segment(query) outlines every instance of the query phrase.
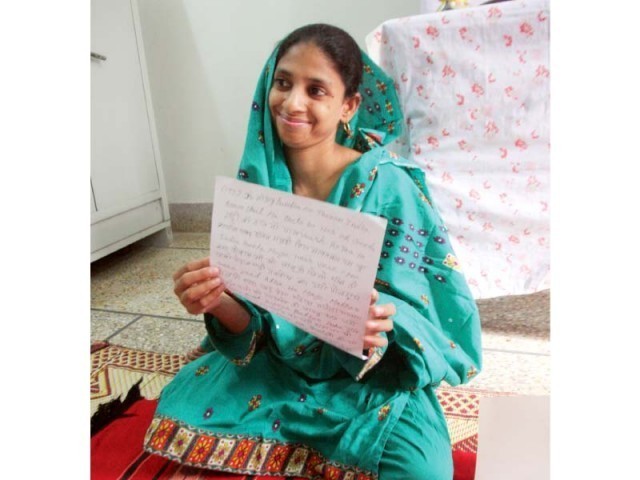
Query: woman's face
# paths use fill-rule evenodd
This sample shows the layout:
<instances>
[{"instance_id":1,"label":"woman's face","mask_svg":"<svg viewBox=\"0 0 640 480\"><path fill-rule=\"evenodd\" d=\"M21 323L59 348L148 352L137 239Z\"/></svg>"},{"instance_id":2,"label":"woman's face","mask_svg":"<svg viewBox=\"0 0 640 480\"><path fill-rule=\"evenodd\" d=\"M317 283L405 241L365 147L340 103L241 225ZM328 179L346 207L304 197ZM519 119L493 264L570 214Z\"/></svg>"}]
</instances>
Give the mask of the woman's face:
<instances>
[{"instance_id":1,"label":"woman's face","mask_svg":"<svg viewBox=\"0 0 640 480\"><path fill-rule=\"evenodd\" d=\"M326 142L335 142L336 131L340 121L346 122L354 115L359 103L359 97L344 98L345 86L340 76L327 56L316 45L309 43L300 43L291 47L279 62L274 73L274 78L269 97L269 108L280 139L290 149L305 149Z\"/></svg>"}]
</instances>

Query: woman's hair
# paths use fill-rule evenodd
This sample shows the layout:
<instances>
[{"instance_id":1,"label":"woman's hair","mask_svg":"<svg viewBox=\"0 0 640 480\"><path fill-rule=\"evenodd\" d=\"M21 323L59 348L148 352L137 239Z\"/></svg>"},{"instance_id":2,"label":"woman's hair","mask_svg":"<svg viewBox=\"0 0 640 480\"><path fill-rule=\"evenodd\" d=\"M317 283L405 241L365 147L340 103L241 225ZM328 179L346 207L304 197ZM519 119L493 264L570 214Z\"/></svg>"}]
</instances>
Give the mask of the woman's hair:
<instances>
[{"instance_id":1,"label":"woman's hair","mask_svg":"<svg viewBox=\"0 0 640 480\"><path fill-rule=\"evenodd\" d=\"M299 28L290 33L281 43L276 58L276 66L290 48L300 43L310 43L315 45L323 51L331 61L339 74L346 88L345 97L350 97L357 93L362 77L363 65L360 48L352 37L342 29L328 24L311 24Z\"/></svg>"}]
</instances>

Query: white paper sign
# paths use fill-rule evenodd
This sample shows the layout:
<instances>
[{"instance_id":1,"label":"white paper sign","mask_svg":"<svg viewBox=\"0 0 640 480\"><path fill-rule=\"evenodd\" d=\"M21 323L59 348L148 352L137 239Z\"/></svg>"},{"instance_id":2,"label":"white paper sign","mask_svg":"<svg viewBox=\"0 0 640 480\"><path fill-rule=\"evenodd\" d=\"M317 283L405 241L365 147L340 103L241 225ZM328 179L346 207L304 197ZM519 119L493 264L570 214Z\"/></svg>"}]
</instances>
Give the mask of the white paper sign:
<instances>
[{"instance_id":1,"label":"white paper sign","mask_svg":"<svg viewBox=\"0 0 640 480\"><path fill-rule=\"evenodd\" d=\"M387 220L316 200L224 177L216 177L212 219L211 250L211 264L220 268L222 279L229 290L278 315L322 340L358 357L362 357L364 330Z\"/></svg>"}]
</instances>

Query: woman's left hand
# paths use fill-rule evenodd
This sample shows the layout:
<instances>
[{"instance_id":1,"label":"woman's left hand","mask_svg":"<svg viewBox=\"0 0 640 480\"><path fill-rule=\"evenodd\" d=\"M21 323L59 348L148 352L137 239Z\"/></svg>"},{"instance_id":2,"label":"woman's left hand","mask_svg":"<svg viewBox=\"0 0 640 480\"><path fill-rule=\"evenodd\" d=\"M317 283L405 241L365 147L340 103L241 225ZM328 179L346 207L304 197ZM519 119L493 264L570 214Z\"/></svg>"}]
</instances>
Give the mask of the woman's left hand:
<instances>
[{"instance_id":1,"label":"woman's left hand","mask_svg":"<svg viewBox=\"0 0 640 480\"><path fill-rule=\"evenodd\" d=\"M379 297L377 290L373 289L371 299L368 319L366 323L364 342L364 349L376 347L382 347L386 346L388 342L386 337L379 334L382 332L390 332L393 328L393 321L391 318L396 312L395 306L391 303L384 305L376 305Z\"/></svg>"}]
</instances>

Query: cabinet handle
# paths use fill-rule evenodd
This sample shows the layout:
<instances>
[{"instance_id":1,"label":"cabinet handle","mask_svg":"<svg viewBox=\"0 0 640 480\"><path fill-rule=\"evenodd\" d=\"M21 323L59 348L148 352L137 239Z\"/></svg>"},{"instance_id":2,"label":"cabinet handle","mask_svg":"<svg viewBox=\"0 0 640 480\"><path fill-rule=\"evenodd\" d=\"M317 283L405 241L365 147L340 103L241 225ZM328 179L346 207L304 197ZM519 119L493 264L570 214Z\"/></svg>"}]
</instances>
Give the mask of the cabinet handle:
<instances>
[{"instance_id":1,"label":"cabinet handle","mask_svg":"<svg viewBox=\"0 0 640 480\"><path fill-rule=\"evenodd\" d=\"M99 54L97 53L91 52L91 59L94 59L102 61L106 61L107 59L107 57Z\"/></svg>"}]
</instances>

